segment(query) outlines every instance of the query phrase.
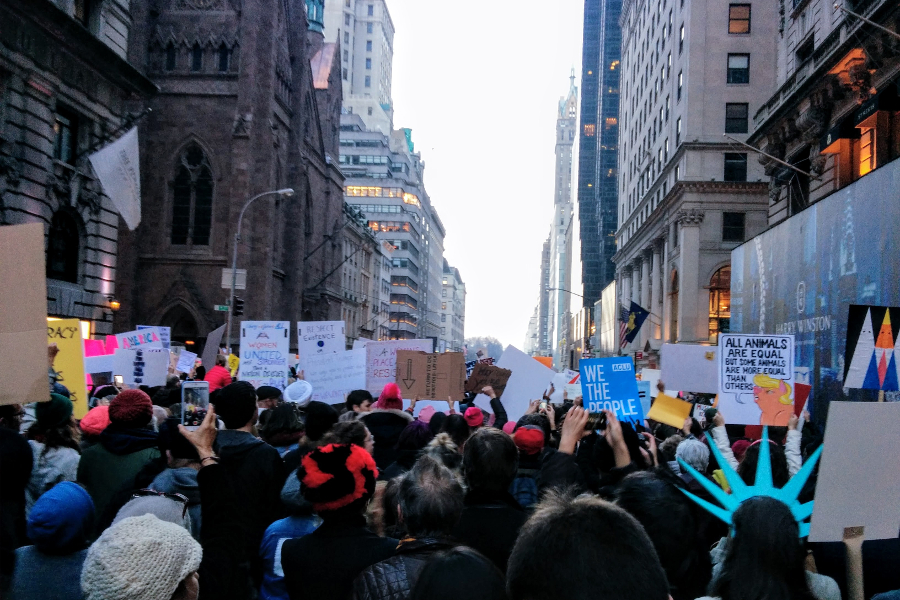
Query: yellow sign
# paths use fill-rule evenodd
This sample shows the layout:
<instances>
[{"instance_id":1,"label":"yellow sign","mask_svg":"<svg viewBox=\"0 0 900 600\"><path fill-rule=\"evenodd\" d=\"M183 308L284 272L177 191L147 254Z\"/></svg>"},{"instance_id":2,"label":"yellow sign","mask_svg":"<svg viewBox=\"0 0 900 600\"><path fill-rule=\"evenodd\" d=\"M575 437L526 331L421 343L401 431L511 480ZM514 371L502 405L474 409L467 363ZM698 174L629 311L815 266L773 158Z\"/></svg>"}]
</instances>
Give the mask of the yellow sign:
<instances>
[{"instance_id":1,"label":"yellow sign","mask_svg":"<svg viewBox=\"0 0 900 600\"><path fill-rule=\"evenodd\" d=\"M238 369L240 360L238 356L234 354L229 354L228 359L228 367L230 371L232 377L236 376Z\"/></svg>"},{"instance_id":2,"label":"yellow sign","mask_svg":"<svg viewBox=\"0 0 900 600\"><path fill-rule=\"evenodd\" d=\"M689 415L692 409L692 403L671 397L663 393L659 393L646 416L647 419L652 420L670 425L679 429L683 427L684 421Z\"/></svg>"},{"instance_id":3,"label":"yellow sign","mask_svg":"<svg viewBox=\"0 0 900 600\"><path fill-rule=\"evenodd\" d=\"M74 416L79 420L88 412L88 404L86 382L84 368L84 346L81 323L78 319L48 319L47 324L48 344L56 344L59 351L53 362L53 368L57 373L59 377L58 381L70 391L70 396L74 406Z\"/></svg>"}]
</instances>

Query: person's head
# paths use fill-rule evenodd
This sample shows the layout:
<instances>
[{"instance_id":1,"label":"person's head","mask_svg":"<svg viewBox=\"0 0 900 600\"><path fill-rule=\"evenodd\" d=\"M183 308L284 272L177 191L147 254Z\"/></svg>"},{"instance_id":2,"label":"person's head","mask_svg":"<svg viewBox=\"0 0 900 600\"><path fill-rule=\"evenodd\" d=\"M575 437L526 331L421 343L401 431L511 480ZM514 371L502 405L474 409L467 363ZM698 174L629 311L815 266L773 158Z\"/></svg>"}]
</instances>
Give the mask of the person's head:
<instances>
[{"instance_id":1,"label":"person's head","mask_svg":"<svg viewBox=\"0 0 900 600\"><path fill-rule=\"evenodd\" d=\"M210 401L214 404L216 415L224 422L226 429L239 429L255 424L258 415L255 390L252 384L246 381L237 381L217 390L215 397L211 396Z\"/></svg>"},{"instance_id":2,"label":"person's head","mask_svg":"<svg viewBox=\"0 0 900 600\"><path fill-rule=\"evenodd\" d=\"M28 539L42 552L49 554L68 554L86 548L93 526L95 509L92 499L86 490L76 483L64 481L57 484L38 498L28 515L27 528Z\"/></svg>"},{"instance_id":3,"label":"person's head","mask_svg":"<svg viewBox=\"0 0 900 600\"><path fill-rule=\"evenodd\" d=\"M704 540L698 535L691 502L673 483L664 479L655 472L643 471L628 475L616 488L615 497L616 505L624 509L641 523L652 542L661 563L667 575L671 587L678 590L680 598L693 598L703 596L712 573L708 550L704 546Z\"/></svg>"},{"instance_id":4,"label":"person's head","mask_svg":"<svg viewBox=\"0 0 900 600\"><path fill-rule=\"evenodd\" d=\"M751 443L749 440L743 439L738 439L733 443L731 448L735 458L739 463L742 462Z\"/></svg>"},{"instance_id":5,"label":"person's head","mask_svg":"<svg viewBox=\"0 0 900 600\"><path fill-rule=\"evenodd\" d=\"M394 383L387 383L383 389L374 408L386 410L402 410L403 406L402 395L398 386Z\"/></svg>"},{"instance_id":6,"label":"person's head","mask_svg":"<svg viewBox=\"0 0 900 600\"><path fill-rule=\"evenodd\" d=\"M274 437L278 434L298 434L305 429L295 405L291 403L284 403L278 405L264 413L265 417L264 423L259 428L259 433L261 438L269 443L274 443Z\"/></svg>"},{"instance_id":7,"label":"person's head","mask_svg":"<svg viewBox=\"0 0 900 600\"><path fill-rule=\"evenodd\" d=\"M382 521L385 536L401 539L407 535L404 526L400 521L399 517L400 489L404 476L397 476L387 482L381 497L382 507Z\"/></svg>"},{"instance_id":8,"label":"person's head","mask_svg":"<svg viewBox=\"0 0 900 600\"><path fill-rule=\"evenodd\" d=\"M780 488L785 485L790 477L786 458L783 447L773 441L769 441L772 480L775 487ZM746 484L754 485L759 457L759 452L762 441L758 440L749 445L737 469L737 473Z\"/></svg>"},{"instance_id":9,"label":"person's head","mask_svg":"<svg viewBox=\"0 0 900 600\"><path fill-rule=\"evenodd\" d=\"M337 411L329 405L318 401L311 401L306 408L305 435L310 441L317 442L337 423L339 417Z\"/></svg>"},{"instance_id":10,"label":"person's head","mask_svg":"<svg viewBox=\"0 0 900 600\"><path fill-rule=\"evenodd\" d=\"M108 413L111 424L125 428L145 428L150 424L153 416L153 407L150 397L143 391L136 389L127 389L117 394L110 403Z\"/></svg>"},{"instance_id":11,"label":"person's head","mask_svg":"<svg viewBox=\"0 0 900 600\"><path fill-rule=\"evenodd\" d=\"M227 356L221 354L216 355L215 364L217 366L226 367L227 363Z\"/></svg>"},{"instance_id":12,"label":"person's head","mask_svg":"<svg viewBox=\"0 0 900 600\"><path fill-rule=\"evenodd\" d=\"M301 493L321 518L326 519L345 514L361 514L374 493L378 471L372 456L361 447L354 444L328 444L313 450L303 458L296 474L301 483Z\"/></svg>"},{"instance_id":13,"label":"person's head","mask_svg":"<svg viewBox=\"0 0 900 600\"><path fill-rule=\"evenodd\" d=\"M706 445L698 440L694 439L685 439L677 446L676 453L676 457L683 460L701 474L705 474L709 463L710 451Z\"/></svg>"},{"instance_id":14,"label":"person's head","mask_svg":"<svg viewBox=\"0 0 900 600\"><path fill-rule=\"evenodd\" d=\"M431 440L434 437L428 424L418 420L414 420L407 425L400 433L396 447L398 450L417 451L425 447Z\"/></svg>"},{"instance_id":15,"label":"person's head","mask_svg":"<svg viewBox=\"0 0 900 600\"><path fill-rule=\"evenodd\" d=\"M186 466L199 462L199 456L196 449L181 433L178 428L180 421L180 417L170 417L161 425L159 433L159 446L161 451L166 457L169 468L177 468Z\"/></svg>"},{"instance_id":16,"label":"person's head","mask_svg":"<svg viewBox=\"0 0 900 600\"><path fill-rule=\"evenodd\" d=\"M433 434L436 435L442 431L442 428L447 417L447 414L443 412L437 411L430 418L427 422Z\"/></svg>"},{"instance_id":17,"label":"person's head","mask_svg":"<svg viewBox=\"0 0 900 600\"><path fill-rule=\"evenodd\" d=\"M363 448L370 454L373 454L375 445L374 437L362 421L357 420L336 423L321 439L322 444L354 444Z\"/></svg>"},{"instance_id":18,"label":"person's head","mask_svg":"<svg viewBox=\"0 0 900 600\"><path fill-rule=\"evenodd\" d=\"M199 591L197 573L202 555L201 546L185 528L162 520L150 514L121 520L105 530L89 549L81 572L81 587L85 600L168 600L173 599L195 600Z\"/></svg>"},{"instance_id":19,"label":"person's head","mask_svg":"<svg viewBox=\"0 0 900 600\"><path fill-rule=\"evenodd\" d=\"M438 461L453 472L458 473L462 462L462 457L457 446L448 433L438 433L423 449L420 458L427 456Z\"/></svg>"},{"instance_id":20,"label":"person's head","mask_svg":"<svg viewBox=\"0 0 900 600\"><path fill-rule=\"evenodd\" d=\"M514 432L522 427L529 426L537 426L540 430L544 432L544 445L548 445L551 437L551 428L549 419L546 415L538 413L531 413L523 416L516 422Z\"/></svg>"},{"instance_id":21,"label":"person's head","mask_svg":"<svg viewBox=\"0 0 900 600\"><path fill-rule=\"evenodd\" d=\"M720 574L711 586L711 595L719 596L724 600L736 600L754 598L773 600L813 599L806 581L804 566L805 554L799 538L799 528L789 508L780 501L767 497L754 497L743 502L733 514L733 531Z\"/></svg>"},{"instance_id":22,"label":"person's head","mask_svg":"<svg viewBox=\"0 0 900 600\"><path fill-rule=\"evenodd\" d=\"M66 447L80 451L80 431L73 416L73 404L68 397L51 392L49 401L37 403L35 409L36 422L28 429L28 438L42 442L48 449Z\"/></svg>"},{"instance_id":23,"label":"person's head","mask_svg":"<svg viewBox=\"0 0 900 600\"><path fill-rule=\"evenodd\" d=\"M521 456L533 459L539 456L544 447L545 440L544 433L541 428L535 425L527 425L517 429L513 435L514 442Z\"/></svg>"},{"instance_id":24,"label":"person's head","mask_svg":"<svg viewBox=\"0 0 900 600\"><path fill-rule=\"evenodd\" d=\"M473 406L469 406L464 413L464 418L472 433L477 429L484 426L484 414L480 408Z\"/></svg>"},{"instance_id":25,"label":"person's head","mask_svg":"<svg viewBox=\"0 0 900 600\"><path fill-rule=\"evenodd\" d=\"M449 434L452 440L461 451L470 435L470 429L464 417L458 414L450 414L444 421L441 431Z\"/></svg>"},{"instance_id":26,"label":"person's head","mask_svg":"<svg viewBox=\"0 0 900 600\"><path fill-rule=\"evenodd\" d=\"M109 410L109 406L98 406L89 410L87 414L83 417L79 423L80 428L85 436L92 437L98 436L110 425Z\"/></svg>"},{"instance_id":27,"label":"person's head","mask_svg":"<svg viewBox=\"0 0 900 600\"><path fill-rule=\"evenodd\" d=\"M510 556L507 571L507 589L512 600L583 600L598 598L606 600L667 600L669 595L667 579L651 542L640 523L624 510L598 498L585 496L573 499L551 493L546 495L522 529Z\"/></svg>"},{"instance_id":28,"label":"person's head","mask_svg":"<svg viewBox=\"0 0 900 600\"><path fill-rule=\"evenodd\" d=\"M256 389L257 405L260 409L272 409L279 405L282 399L282 392L279 388L272 386L261 386Z\"/></svg>"},{"instance_id":29,"label":"person's head","mask_svg":"<svg viewBox=\"0 0 900 600\"><path fill-rule=\"evenodd\" d=\"M21 426L22 420L25 415L24 407L20 404L9 404L7 405L0 405L0 427L18 432Z\"/></svg>"},{"instance_id":30,"label":"person's head","mask_svg":"<svg viewBox=\"0 0 900 600\"><path fill-rule=\"evenodd\" d=\"M456 526L462 513L464 493L461 485L455 475L448 469L433 459L427 457L417 461L413 467L402 479L399 491L400 517L408 535L416 538L449 536Z\"/></svg>"},{"instance_id":31,"label":"person's head","mask_svg":"<svg viewBox=\"0 0 900 600\"><path fill-rule=\"evenodd\" d=\"M507 491L515 478L518 466L518 451L512 439L501 431L493 428L482 428L475 432L466 443L463 455L463 471L468 488L472 491L492 493L501 493Z\"/></svg>"},{"instance_id":32,"label":"person's head","mask_svg":"<svg viewBox=\"0 0 900 600\"><path fill-rule=\"evenodd\" d=\"M507 600L503 575L499 569L488 559L477 551L467 547L462 546L436 554L426 563L410 593L409 600Z\"/></svg>"},{"instance_id":33,"label":"person's head","mask_svg":"<svg viewBox=\"0 0 900 600\"><path fill-rule=\"evenodd\" d=\"M679 434L675 434L662 441L658 446L658 454L660 463L675 461L676 459L676 451L678 446L685 438Z\"/></svg>"},{"instance_id":34,"label":"person's head","mask_svg":"<svg viewBox=\"0 0 900 600\"><path fill-rule=\"evenodd\" d=\"M373 400L371 393L366 390L352 390L347 396L345 404L348 411L359 413L371 412Z\"/></svg>"}]
</instances>

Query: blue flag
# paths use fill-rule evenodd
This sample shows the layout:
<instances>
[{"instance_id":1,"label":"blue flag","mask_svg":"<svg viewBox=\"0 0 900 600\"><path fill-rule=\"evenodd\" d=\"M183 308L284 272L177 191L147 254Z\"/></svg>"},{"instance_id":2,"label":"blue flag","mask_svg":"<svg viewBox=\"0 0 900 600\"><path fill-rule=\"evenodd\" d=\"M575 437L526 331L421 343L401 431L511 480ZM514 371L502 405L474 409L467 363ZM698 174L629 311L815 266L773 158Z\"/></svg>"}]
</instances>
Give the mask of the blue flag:
<instances>
[{"instance_id":1,"label":"blue flag","mask_svg":"<svg viewBox=\"0 0 900 600\"><path fill-rule=\"evenodd\" d=\"M625 339L627 343L631 343L637 335L643 323L649 315L649 312L632 301L631 304L626 324Z\"/></svg>"}]
</instances>

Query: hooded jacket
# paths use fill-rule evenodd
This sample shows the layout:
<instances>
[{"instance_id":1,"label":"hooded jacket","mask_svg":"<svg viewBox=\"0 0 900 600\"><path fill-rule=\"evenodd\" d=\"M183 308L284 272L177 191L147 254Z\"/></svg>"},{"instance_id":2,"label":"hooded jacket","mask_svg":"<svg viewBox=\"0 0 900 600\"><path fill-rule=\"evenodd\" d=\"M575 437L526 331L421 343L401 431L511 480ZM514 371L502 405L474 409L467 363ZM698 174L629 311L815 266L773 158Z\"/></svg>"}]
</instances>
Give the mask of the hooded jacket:
<instances>
[{"instance_id":1,"label":"hooded jacket","mask_svg":"<svg viewBox=\"0 0 900 600\"><path fill-rule=\"evenodd\" d=\"M34 463L29 484L26 490L26 516L30 511L33 505L42 494L62 481L75 481L81 455L77 450L67 447L48 448L44 444L34 440L28 440L32 450Z\"/></svg>"},{"instance_id":2,"label":"hooded jacket","mask_svg":"<svg viewBox=\"0 0 900 600\"><path fill-rule=\"evenodd\" d=\"M188 500L188 510L191 520L191 532L193 537L199 541L201 530L201 505L200 490L197 478L198 470L188 467L168 468L161 472L153 481L149 488L160 492L184 495Z\"/></svg>"},{"instance_id":3,"label":"hooded jacket","mask_svg":"<svg viewBox=\"0 0 900 600\"><path fill-rule=\"evenodd\" d=\"M369 412L360 415L359 419L363 422L372 434L375 442L374 459L379 470L385 469L397 459L398 453L396 447L400 434L413 419L412 415L402 410L392 409L374 409Z\"/></svg>"}]
</instances>

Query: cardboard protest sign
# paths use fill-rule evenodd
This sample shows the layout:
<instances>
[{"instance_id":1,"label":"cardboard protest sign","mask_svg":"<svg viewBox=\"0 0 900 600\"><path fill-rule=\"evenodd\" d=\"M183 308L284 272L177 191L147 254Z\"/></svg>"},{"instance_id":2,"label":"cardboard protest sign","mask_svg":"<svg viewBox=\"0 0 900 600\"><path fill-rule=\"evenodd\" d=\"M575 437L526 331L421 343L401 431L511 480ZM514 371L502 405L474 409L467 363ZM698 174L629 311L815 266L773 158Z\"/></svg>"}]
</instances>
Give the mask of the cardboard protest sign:
<instances>
[{"instance_id":1,"label":"cardboard protest sign","mask_svg":"<svg viewBox=\"0 0 900 600\"><path fill-rule=\"evenodd\" d=\"M531 400L540 399L554 377L555 372L542 364L512 345L508 345L496 365L512 372L501 398L509 419L516 422L528 408ZM490 410L490 400L485 394L478 394L475 399L475 403L486 410Z\"/></svg>"},{"instance_id":2,"label":"cardboard protest sign","mask_svg":"<svg viewBox=\"0 0 900 600\"><path fill-rule=\"evenodd\" d=\"M433 354L406 350L398 350L396 356L396 382L405 398L418 397L425 400L445 400L449 397L457 401L462 400L464 395L465 375L465 359L463 354L454 352Z\"/></svg>"},{"instance_id":3,"label":"cardboard protest sign","mask_svg":"<svg viewBox=\"0 0 900 600\"><path fill-rule=\"evenodd\" d=\"M431 353L433 349L433 342L429 339L423 340L406 340L370 341L364 346L367 356L366 389L376 397L380 394L386 384L395 382L396 376L396 355L399 350L410 350Z\"/></svg>"},{"instance_id":4,"label":"cardboard protest sign","mask_svg":"<svg viewBox=\"0 0 900 600\"><path fill-rule=\"evenodd\" d=\"M316 322L297 322L298 353L301 357L318 354L340 352L346 350L345 321L320 321Z\"/></svg>"},{"instance_id":5,"label":"cardboard protest sign","mask_svg":"<svg viewBox=\"0 0 900 600\"><path fill-rule=\"evenodd\" d=\"M873 424L900 423L900 403L860 402L846 402L832 401L829 406L823 453L820 462L809 538L809 542L841 542L848 527L862 527L864 540L872 540L897 538L900 528L900 462L896 458L896 441L894 436L873 434Z\"/></svg>"},{"instance_id":6,"label":"cardboard protest sign","mask_svg":"<svg viewBox=\"0 0 900 600\"><path fill-rule=\"evenodd\" d=\"M171 328L166 326L155 326L137 325L136 328L138 331L150 329L154 329L158 330L162 347L167 349L171 349Z\"/></svg>"},{"instance_id":7,"label":"cardboard protest sign","mask_svg":"<svg viewBox=\"0 0 900 600\"><path fill-rule=\"evenodd\" d=\"M644 415L648 413L651 407L652 400L651 391L651 386L650 382L644 381L638 381L637 384L639 397Z\"/></svg>"},{"instance_id":8,"label":"cardboard protest sign","mask_svg":"<svg viewBox=\"0 0 900 600\"><path fill-rule=\"evenodd\" d=\"M660 393L653 402L649 412L647 413L646 418L681 429L684 425L684 421L691 413L693 405L689 402Z\"/></svg>"},{"instance_id":9,"label":"cardboard protest sign","mask_svg":"<svg viewBox=\"0 0 900 600\"><path fill-rule=\"evenodd\" d=\"M0 383L0 404L21 404L49 400L48 372L46 271L43 222L21 225L12 225L0 227L0 298Z\"/></svg>"},{"instance_id":10,"label":"cardboard protest sign","mask_svg":"<svg viewBox=\"0 0 900 600\"><path fill-rule=\"evenodd\" d=\"M287 386L290 337L290 323L286 321L242 321L240 329L240 346L239 379L250 382L255 388L265 385L276 387L282 390Z\"/></svg>"},{"instance_id":11,"label":"cardboard protest sign","mask_svg":"<svg viewBox=\"0 0 900 600\"><path fill-rule=\"evenodd\" d=\"M900 308L895 307L849 305L849 309L843 380L845 388L891 391L900 390L900 360L897 355L900 351Z\"/></svg>"},{"instance_id":12,"label":"cardboard protest sign","mask_svg":"<svg viewBox=\"0 0 900 600\"><path fill-rule=\"evenodd\" d=\"M79 319L47 319L47 331L48 343L55 343L59 350L53 362L53 367L59 377L58 381L69 390L74 409L75 419L80 419L88 412L88 401L84 365L84 346Z\"/></svg>"},{"instance_id":13,"label":"cardboard protest sign","mask_svg":"<svg viewBox=\"0 0 900 600\"><path fill-rule=\"evenodd\" d=\"M793 411L794 383L794 335L782 335L722 334L719 339L719 363L720 379L719 406L728 422L733 424L786 426Z\"/></svg>"},{"instance_id":14,"label":"cardboard protest sign","mask_svg":"<svg viewBox=\"0 0 900 600\"><path fill-rule=\"evenodd\" d=\"M170 356L168 350L161 348L139 347L135 349L117 349L113 356L112 375L121 375L126 385L137 387L143 385L150 387L165 385L168 371Z\"/></svg>"},{"instance_id":15,"label":"cardboard protest sign","mask_svg":"<svg viewBox=\"0 0 900 600\"><path fill-rule=\"evenodd\" d=\"M510 370L477 362L473 367L472 371L467 380L465 386L465 391L470 392L479 392L486 386L491 385L498 396L502 394L512 373Z\"/></svg>"},{"instance_id":16,"label":"cardboard protest sign","mask_svg":"<svg viewBox=\"0 0 900 600\"><path fill-rule=\"evenodd\" d=\"M189 373L193 369L196 362L197 356L196 354L182 349L175 367L175 371L183 373Z\"/></svg>"},{"instance_id":17,"label":"cardboard protest sign","mask_svg":"<svg viewBox=\"0 0 900 600\"><path fill-rule=\"evenodd\" d=\"M163 334L159 328L155 327L147 327L143 329L117 334L115 336L117 344L116 348L128 350L136 349L140 347L145 348L155 347L156 348L163 348L162 342Z\"/></svg>"},{"instance_id":18,"label":"cardboard protest sign","mask_svg":"<svg viewBox=\"0 0 900 600\"><path fill-rule=\"evenodd\" d=\"M301 356L299 366L304 372L304 379L312 385L313 389L312 399L329 404L336 404L344 401L347 394L354 390L366 388L366 352L364 348L333 353Z\"/></svg>"},{"instance_id":19,"label":"cardboard protest sign","mask_svg":"<svg viewBox=\"0 0 900 600\"><path fill-rule=\"evenodd\" d=\"M700 393L719 393L719 379L716 347L693 344L680 344L663 344L660 353L661 370L659 379L663 380L666 390L673 390Z\"/></svg>"},{"instance_id":20,"label":"cardboard protest sign","mask_svg":"<svg viewBox=\"0 0 900 600\"><path fill-rule=\"evenodd\" d=\"M643 408L639 397L633 361L630 357L610 357L606 358L584 359L579 362L584 408L590 412L595 413L605 409L614 412L619 420L635 423L640 423L644 418Z\"/></svg>"},{"instance_id":21,"label":"cardboard protest sign","mask_svg":"<svg viewBox=\"0 0 900 600\"><path fill-rule=\"evenodd\" d=\"M219 349L227 325L223 325L208 334L202 355L202 364L208 372L215 364L215 359L218 353Z\"/></svg>"}]
</instances>

